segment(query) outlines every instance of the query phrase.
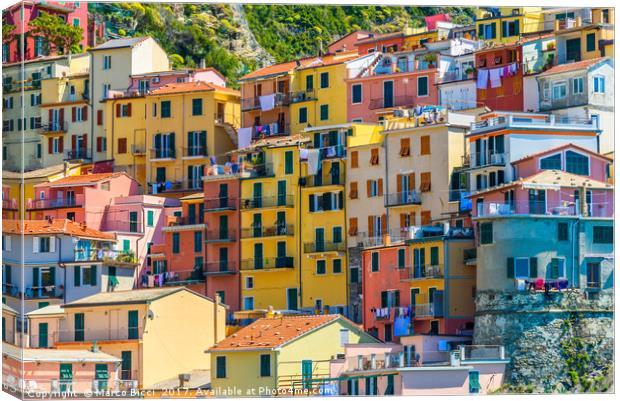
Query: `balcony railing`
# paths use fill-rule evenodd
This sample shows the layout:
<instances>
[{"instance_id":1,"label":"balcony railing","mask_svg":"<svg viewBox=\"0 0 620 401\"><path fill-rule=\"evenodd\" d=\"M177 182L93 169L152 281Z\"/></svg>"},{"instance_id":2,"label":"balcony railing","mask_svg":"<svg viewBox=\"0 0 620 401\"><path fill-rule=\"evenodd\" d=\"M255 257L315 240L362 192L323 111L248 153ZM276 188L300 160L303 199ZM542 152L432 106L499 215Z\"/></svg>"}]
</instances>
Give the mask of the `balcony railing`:
<instances>
[{"instance_id":1,"label":"balcony railing","mask_svg":"<svg viewBox=\"0 0 620 401\"><path fill-rule=\"evenodd\" d=\"M191 180L182 180L162 182L149 182L149 189L150 193L156 194L163 193L181 191L188 191L186 190L196 191L202 189L202 177Z\"/></svg>"},{"instance_id":2,"label":"balcony railing","mask_svg":"<svg viewBox=\"0 0 620 401\"><path fill-rule=\"evenodd\" d=\"M208 150L206 146L195 146L193 147L184 147L183 150L183 157L194 157L198 158L203 157L207 157L208 155Z\"/></svg>"},{"instance_id":3,"label":"balcony railing","mask_svg":"<svg viewBox=\"0 0 620 401\"><path fill-rule=\"evenodd\" d=\"M331 174L323 176L316 175L312 175L304 177L305 181L305 187L317 187L335 185L345 185L345 173L340 174L336 175Z\"/></svg>"},{"instance_id":4,"label":"balcony railing","mask_svg":"<svg viewBox=\"0 0 620 401\"><path fill-rule=\"evenodd\" d=\"M125 325L123 325L116 327L94 328L87 327L83 330L62 330L58 332L58 342L87 342L113 340L136 340L142 338L144 327L139 325L130 327Z\"/></svg>"},{"instance_id":5,"label":"balcony railing","mask_svg":"<svg viewBox=\"0 0 620 401\"><path fill-rule=\"evenodd\" d=\"M204 282L205 278L205 274L203 270L199 269L191 269L193 270L175 271L170 271L166 273L163 283L164 286L179 286L183 285L199 283Z\"/></svg>"},{"instance_id":6,"label":"balcony railing","mask_svg":"<svg viewBox=\"0 0 620 401\"><path fill-rule=\"evenodd\" d=\"M61 208L82 207L84 204L84 195L80 194L73 198L49 199L50 198L38 199L34 200L28 205L28 209L40 209Z\"/></svg>"},{"instance_id":7,"label":"balcony railing","mask_svg":"<svg viewBox=\"0 0 620 401\"><path fill-rule=\"evenodd\" d=\"M109 265L117 265L119 264L134 265L139 262L133 251L116 250L106 249L99 249L77 248L74 251L74 262L103 262Z\"/></svg>"},{"instance_id":8,"label":"balcony railing","mask_svg":"<svg viewBox=\"0 0 620 401\"><path fill-rule=\"evenodd\" d=\"M505 166L507 159L507 153L492 153L494 154L488 153L487 154L481 153L475 153L475 157L473 160L473 167L501 166Z\"/></svg>"},{"instance_id":9,"label":"balcony railing","mask_svg":"<svg viewBox=\"0 0 620 401\"><path fill-rule=\"evenodd\" d=\"M335 252L346 252L346 243L342 242L323 242L312 242L304 243L304 252L307 253Z\"/></svg>"},{"instance_id":10,"label":"balcony railing","mask_svg":"<svg viewBox=\"0 0 620 401\"><path fill-rule=\"evenodd\" d=\"M63 293L60 287L59 287L54 284L36 286L32 286L26 287L22 295L22 290L17 284L3 283L3 294L9 295L13 297L20 298L23 296L26 299L38 299L55 298L62 297Z\"/></svg>"},{"instance_id":11,"label":"balcony railing","mask_svg":"<svg viewBox=\"0 0 620 401\"><path fill-rule=\"evenodd\" d=\"M205 242L209 243L224 242L232 242L236 241L237 236L236 235L236 230L231 230L225 229L223 230L211 230L207 231L206 236Z\"/></svg>"},{"instance_id":12,"label":"balcony railing","mask_svg":"<svg viewBox=\"0 0 620 401\"><path fill-rule=\"evenodd\" d=\"M405 281L411 281L429 279L435 279L443 277L443 265L421 265L417 266L410 266L408 270L403 270L401 274L401 279Z\"/></svg>"},{"instance_id":13,"label":"balcony railing","mask_svg":"<svg viewBox=\"0 0 620 401\"><path fill-rule=\"evenodd\" d=\"M66 154L65 160L71 161L72 160L87 160L91 159L91 154L89 150L85 148L81 148L83 149L79 149L71 150L67 151Z\"/></svg>"},{"instance_id":14,"label":"balcony railing","mask_svg":"<svg viewBox=\"0 0 620 401\"><path fill-rule=\"evenodd\" d=\"M294 236L294 225L281 224L280 225L268 226L263 226L250 228L246 228L242 229L241 234L241 238L258 238L280 236Z\"/></svg>"},{"instance_id":15,"label":"balcony railing","mask_svg":"<svg viewBox=\"0 0 620 401\"><path fill-rule=\"evenodd\" d=\"M373 110L378 109L396 107L413 106L415 99L415 97L411 95L405 95L401 96L395 96L391 99L382 97L373 99L370 100L369 109Z\"/></svg>"},{"instance_id":16,"label":"balcony railing","mask_svg":"<svg viewBox=\"0 0 620 401\"><path fill-rule=\"evenodd\" d=\"M238 265L237 261L226 260L217 261L207 262L205 265L205 275L209 276L234 274L238 272Z\"/></svg>"},{"instance_id":17,"label":"balcony railing","mask_svg":"<svg viewBox=\"0 0 620 401\"><path fill-rule=\"evenodd\" d=\"M143 145L136 144L132 144L131 147L131 151L133 155L144 155L146 152L146 146L142 144Z\"/></svg>"},{"instance_id":18,"label":"balcony railing","mask_svg":"<svg viewBox=\"0 0 620 401\"><path fill-rule=\"evenodd\" d=\"M261 108L260 96L255 97L241 98L241 111L249 111L258 109L262 109ZM288 93L275 93L274 107L285 106L290 105L290 98Z\"/></svg>"},{"instance_id":19,"label":"balcony railing","mask_svg":"<svg viewBox=\"0 0 620 401\"><path fill-rule=\"evenodd\" d=\"M15 210L18 208L18 204L16 199L3 199L2 202L2 208L5 210Z\"/></svg>"},{"instance_id":20,"label":"balcony railing","mask_svg":"<svg viewBox=\"0 0 620 401\"><path fill-rule=\"evenodd\" d=\"M202 219L200 215L190 215L186 216L170 216L168 222L168 226L180 226L191 225L204 224L204 220Z\"/></svg>"},{"instance_id":21,"label":"balcony railing","mask_svg":"<svg viewBox=\"0 0 620 401\"><path fill-rule=\"evenodd\" d=\"M476 262L477 256L477 248L471 248L469 249L464 249L463 252L463 259L465 264L472 264Z\"/></svg>"},{"instance_id":22,"label":"balcony railing","mask_svg":"<svg viewBox=\"0 0 620 401\"><path fill-rule=\"evenodd\" d=\"M290 128L289 124L281 123L271 123L266 125L256 126L252 127L252 139L266 138L271 136L286 135L290 135Z\"/></svg>"},{"instance_id":23,"label":"balcony railing","mask_svg":"<svg viewBox=\"0 0 620 401\"><path fill-rule=\"evenodd\" d=\"M386 207L406 205L421 205L421 199L419 193L416 191L409 191L407 192L400 192L388 194L384 195L384 204Z\"/></svg>"},{"instance_id":24,"label":"balcony railing","mask_svg":"<svg viewBox=\"0 0 620 401\"><path fill-rule=\"evenodd\" d=\"M261 164L257 164L243 167L244 169L241 174L241 178L246 179L263 178L274 177L275 175L273 167L273 164L269 163L263 163Z\"/></svg>"},{"instance_id":25,"label":"balcony railing","mask_svg":"<svg viewBox=\"0 0 620 401\"><path fill-rule=\"evenodd\" d=\"M175 148L155 148L151 149L151 160L168 159L175 159L176 157L176 152Z\"/></svg>"},{"instance_id":26,"label":"balcony railing","mask_svg":"<svg viewBox=\"0 0 620 401\"><path fill-rule=\"evenodd\" d=\"M433 317L443 317L443 302L436 302L432 303L423 303L414 305L414 318Z\"/></svg>"},{"instance_id":27,"label":"balcony railing","mask_svg":"<svg viewBox=\"0 0 620 401\"><path fill-rule=\"evenodd\" d=\"M553 115L545 115L540 118L535 118L529 115L511 114L507 114L471 123L469 135L511 127L518 128L551 128L555 127L562 128L568 128L576 130L584 130L588 131L595 130L600 128L599 119L595 118L583 119L585 118L560 118Z\"/></svg>"},{"instance_id":28,"label":"balcony railing","mask_svg":"<svg viewBox=\"0 0 620 401\"><path fill-rule=\"evenodd\" d=\"M236 210L237 208L238 199L234 198L222 197L217 198L213 198L205 199L205 211L231 210Z\"/></svg>"},{"instance_id":29,"label":"balcony railing","mask_svg":"<svg viewBox=\"0 0 620 401\"><path fill-rule=\"evenodd\" d=\"M67 132L67 129L68 125L66 121L53 121L46 124L42 124L39 129L42 133L46 133L51 132L49 133L62 132Z\"/></svg>"},{"instance_id":30,"label":"balcony railing","mask_svg":"<svg viewBox=\"0 0 620 401\"><path fill-rule=\"evenodd\" d=\"M294 92L291 92L290 96L291 102L292 103L302 102L306 101L317 100L316 91L313 89L309 90L301 91Z\"/></svg>"},{"instance_id":31,"label":"balcony railing","mask_svg":"<svg viewBox=\"0 0 620 401\"><path fill-rule=\"evenodd\" d=\"M582 212L579 201L575 202L571 201L552 202L549 200L538 200L534 201L516 201L512 203L483 203L475 205L476 217L502 216L513 215L537 215L560 216L577 216L582 214ZM613 205L605 202L589 203L586 209L587 217L612 217Z\"/></svg>"},{"instance_id":32,"label":"balcony railing","mask_svg":"<svg viewBox=\"0 0 620 401\"><path fill-rule=\"evenodd\" d=\"M252 270L275 269L279 269L294 268L294 257L284 256L282 257L275 257L265 258L255 259L257 258L250 259L246 259L241 261L241 270Z\"/></svg>"},{"instance_id":33,"label":"balcony railing","mask_svg":"<svg viewBox=\"0 0 620 401\"><path fill-rule=\"evenodd\" d=\"M461 361L476 360L505 360L505 351L504 346L496 345L462 345L459 347L460 359Z\"/></svg>"},{"instance_id":34,"label":"balcony railing","mask_svg":"<svg viewBox=\"0 0 620 401\"><path fill-rule=\"evenodd\" d=\"M292 207L294 204L294 195L279 195L277 196L264 197L254 198L247 198L241 200L241 209L254 209L274 207Z\"/></svg>"}]
</instances>

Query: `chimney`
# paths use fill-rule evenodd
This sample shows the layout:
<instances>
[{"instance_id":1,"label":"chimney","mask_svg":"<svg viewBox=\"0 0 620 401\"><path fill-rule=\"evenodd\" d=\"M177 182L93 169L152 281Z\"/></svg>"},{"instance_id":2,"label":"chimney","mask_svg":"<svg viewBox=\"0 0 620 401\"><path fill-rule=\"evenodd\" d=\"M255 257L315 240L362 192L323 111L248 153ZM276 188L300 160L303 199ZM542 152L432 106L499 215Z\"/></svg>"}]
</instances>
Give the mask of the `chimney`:
<instances>
[{"instance_id":1,"label":"chimney","mask_svg":"<svg viewBox=\"0 0 620 401\"><path fill-rule=\"evenodd\" d=\"M218 320L218 307L220 303L220 298L219 294L215 293L213 305L214 307L213 312L214 310L214 315L213 322L214 326L213 330L214 330L213 334L214 334L213 340L215 345L219 340L218 337L218 326L220 323Z\"/></svg>"},{"instance_id":2,"label":"chimney","mask_svg":"<svg viewBox=\"0 0 620 401\"><path fill-rule=\"evenodd\" d=\"M206 62L204 58L203 57L200 61L200 65L199 63L201 69L207 68L206 67Z\"/></svg>"},{"instance_id":3,"label":"chimney","mask_svg":"<svg viewBox=\"0 0 620 401\"><path fill-rule=\"evenodd\" d=\"M389 246L391 243L391 238L390 234L387 233L383 235L383 240L384 246Z\"/></svg>"}]
</instances>

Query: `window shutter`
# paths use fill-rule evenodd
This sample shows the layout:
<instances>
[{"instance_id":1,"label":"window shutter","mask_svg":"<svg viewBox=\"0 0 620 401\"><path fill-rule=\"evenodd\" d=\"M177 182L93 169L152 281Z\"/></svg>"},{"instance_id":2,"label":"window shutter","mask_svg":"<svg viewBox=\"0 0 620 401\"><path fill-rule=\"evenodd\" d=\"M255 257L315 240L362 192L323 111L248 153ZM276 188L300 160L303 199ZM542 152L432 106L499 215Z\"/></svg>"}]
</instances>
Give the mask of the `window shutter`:
<instances>
[{"instance_id":1,"label":"window shutter","mask_svg":"<svg viewBox=\"0 0 620 401\"><path fill-rule=\"evenodd\" d=\"M501 31L502 37L507 37L508 28L507 27L507 21L502 21L502 27Z\"/></svg>"},{"instance_id":2,"label":"window shutter","mask_svg":"<svg viewBox=\"0 0 620 401\"><path fill-rule=\"evenodd\" d=\"M74 152L76 149L77 138L76 135L72 135L72 148L71 148Z\"/></svg>"},{"instance_id":3,"label":"window shutter","mask_svg":"<svg viewBox=\"0 0 620 401\"><path fill-rule=\"evenodd\" d=\"M169 136L169 147L173 152L175 148L176 150L175 143L175 133L170 133Z\"/></svg>"},{"instance_id":4,"label":"window shutter","mask_svg":"<svg viewBox=\"0 0 620 401\"><path fill-rule=\"evenodd\" d=\"M82 149L88 149L88 136L87 134L83 134L82 137Z\"/></svg>"},{"instance_id":5,"label":"window shutter","mask_svg":"<svg viewBox=\"0 0 620 401\"><path fill-rule=\"evenodd\" d=\"M492 23L491 26L491 38L495 39L496 37L496 23Z\"/></svg>"},{"instance_id":6,"label":"window shutter","mask_svg":"<svg viewBox=\"0 0 620 401\"><path fill-rule=\"evenodd\" d=\"M102 150L102 137L97 137L96 144L97 152L101 152Z\"/></svg>"},{"instance_id":7,"label":"window shutter","mask_svg":"<svg viewBox=\"0 0 620 401\"><path fill-rule=\"evenodd\" d=\"M53 152L53 138L49 137L51 138L48 138L48 154L52 154Z\"/></svg>"},{"instance_id":8,"label":"window shutter","mask_svg":"<svg viewBox=\"0 0 620 401\"><path fill-rule=\"evenodd\" d=\"M49 252L51 253L55 253L56 237L50 237L50 241Z\"/></svg>"},{"instance_id":9,"label":"window shutter","mask_svg":"<svg viewBox=\"0 0 620 401\"><path fill-rule=\"evenodd\" d=\"M199 135L200 145L206 151L207 144L207 140L206 135L207 137L207 132L205 131L201 131Z\"/></svg>"},{"instance_id":10,"label":"window shutter","mask_svg":"<svg viewBox=\"0 0 620 401\"><path fill-rule=\"evenodd\" d=\"M373 237L374 231L374 227L373 223L374 217L372 216L368 216L368 237Z\"/></svg>"},{"instance_id":11,"label":"window shutter","mask_svg":"<svg viewBox=\"0 0 620 401\"><path fill-rule=\"evenodd\" d=\"M88 106L83 106L82 115L83 122L88 120Z\"/></svg>"},{"instance_id":12,"label":"window shutter","mask_svg":"<svg viewBox=\"0 0 620 401\"><path fill-rule=\"evenodd\" d=\"M96 286L97 284L97 266L95 265L91 265L90 270L90 285L92 286Z\"/></svg>"},{"instance_id":13,"label":"window shutter","mask_svg":"<svg viewBox=\"0 0 620 401\"><path fill-rule=\"evenodd\" d=\"M518 36L520 35L520 22L521 21L517 20L515 22L515 35Z\"/></svg>"},{"instance_id":14,"label":"window shutter","mask_svg":"<svg viewBox=\"0 0 620 401\"><path fill-rule=\"evenodd\" d=\"M121 106L120 104L116 104L116 117L120 117L121 111Z\"/></svg>"},{"instance_id":15,"label":"window shutter","mask_svg":"<svg viewBox=\"0 0 620 401\"><path fill-rule=\"evenodd\" d=\"M131 117L132 113L131 107L132 105L133 104L129 103L127 105L127 116Z\"/></svg>"},{"instance_id":16,"label":"window shutter","mask_svg":"<svg viewBox=\"0 0 620 401\"><path fill-rule=\"evenodd\" d=\"M371 180L367 180L367 197L370 198L371 196Z\"/></svg>"},{"instance_id":17,"label":"window shutter","mask_svg":"<svg viewBox=\"0 0 620 401\"><path fill-rule=\"evenodd\" d=\"M314 204L314 199L315 195L311 194L309 196L309 210L310 212L314 212L315 211Z\"/></svg>"},{"instance_id":18,"label":"window shutter","mask_svg":"<svg viewBox=\"0 0 620 401\"><path fill-rule=\"evenodd\" d=\"M39 253L40 238L36 236L34 237L33 238L33 253Z\"/></svg>"},{"instance_id":19,"label":"window shutter","mask_svg":"<svg viewBox=\"0 0 620 401\"><path fill-rule=\"evenodd\" d=\"M71 109L72 117L72 122L75 122L76 120L76 107L72 107Z\"/></svg>"},{"instance_id":20,"label":"window shutter","mask_svg":"<svg viewBox=\"0 0 620 401\"><path fill-rule=\"evenodd\" d=\"M51 281L52 285L55 285L55 267L50 267L49 272L50 270Z\"/></svg>"},{"instance_id":21,"label":"window shutter","mask_svg":"<svg viewBox=\"0 0 620 401\"><path fill-rule=\"evenodd\" d=\"M386 214L383 214L381 217L381 228L382 234L386 234L387 230L387 219Z\"/></svg>"},{"instance_id":22,"label":"window shutter","mask_svg":"<svg viewBox=\"0 0 620 401\"><path fill-rule=\"evenodd\" d=\"M537 257L531 257L530 260L530 278L536 278L538 277L537 268Z\"/></svg>"},{"instance_id":23,"label":"window shutter","mask_svg":"<svg viewBox=\"0 0 620 401\"><path fill-rule=\"evenodd\" d=\"M478 33L479 39L482 39L484 36L484 25L482 24L481 23L478 27Z\"/></svg>"},{"instance_id":24,"label":"window shutter","mask_svg":"<svg viewBox=\"0 0 620 401\"><path fill-rule=\"evenodd\" d=\"M338 193L338 209L341 210L344 208L343 190Z\"/></svg>"},{"instance_id":25,"label":"window shutter","mask_svg":"<svg viewBox=\"0 0 620 401\"><path fill-rule=\"evenodd\" d=\"M74 266L74 285L75 287L79 287L81 284L81 267L79 266Z\"/></svg>"},{"instance_id":26,"label":"window shutter","mask_svg":"<svg viewBox=\"0 0 620 401\"><path fill-rule=\"evenodd\" d=\"M557 279L559 276L559 260L556 258L552 258L550 266L550 274L549 274L551 279Z\"/></svg>"},{"instance_id":27,"label":"window shutter","mask_svg":"<svg viewBox=\"0 0 620 401\"><path fill-rule=\"evenodd\" d=\"M402 193L402 176L401 174L397 174L396 176L397 192L398 194Z\"/></svg>"},{"instance_id":28,"label":"window shutter","mask_svg":"<svg viewBox=\"0 0 620 401\"><path fill-rule=\"evenodd\" d=\"M349 235L352 236L357 235L358 226L358 222L357 218L353 217L349 219Z\"/></svg>"},{"instance_id":29,"label":"window shutter","mask_svg":"<svg viewBox=\"0 0 620 401\"><path fill-rule=\"evenodd\" d=\"M61 154L63 152L64 148L64 138L65 137L61 136L58 141L58 150Z\"/></svg>"},{"instance_id":30,"label":"window shutter","mask_svg":"<svg viewBox=\"0 0 620 401\"><path fill-rule=\"evenodd\" d=\"M383 182L382 178L379 178L378 181L378 196L383 196Z\"/></svg>"},{"instance_id":31,"label":"window shutter","mask_svg":"<svg viewBox=\"0 0 620 401\"><path fill-rule=\"evenodd\" d=\"M515 278L514 259L513 257L509 257L508 259L507 257L507 278Z\"/></svg>"},{"instance_id":32,"label":"window shutter","mask_svg":"<svg viewBox=\"0 0 620 401\"><path fill-rule=\"evenodd\" d=\"M103 110L98 110L97 113L97 125L102 125L103 123Z\"/></svg>"},{"instance_id":33,"label":"window shutter","mask_svg":"<svg viewBox=\"0 0 620 401\"><path fill-rule=\"evenodd\" d=\"M62 130L64 127L64 108L60 108L59 111L59 124Z\"/></svg>"},{"instance_id":34,"label":"window shutter","mask_svg":"<svg viewBox=\"0 0 620 401\"><path fill-rule=\"evenodd\" d=\"M405 228L406 226L406 214L401 213L399 217L400 217L400 226L401 228Z\"/></svg>"},{"instance_id":35,"label":"window shutter","mask_svg":"<svg viewBox=\"0 0 620 401\"><path fill-rule=\"evenodd\" d=\"M53 120L53 109L49 109L48 112L48 123L51 124L52 124Z\"/></svg>"},{"instance_id":36,"label":"window shutter","mask_svg":"<svg viewBox=\"0 0 620 401\"><path fill-rule=\"evenodd\" d=\"M39 285L39 269L38 267L34 267L32 271L33 273L32 281L33 285L33 287L38 287Z\"/></svg>"}]
</instances>

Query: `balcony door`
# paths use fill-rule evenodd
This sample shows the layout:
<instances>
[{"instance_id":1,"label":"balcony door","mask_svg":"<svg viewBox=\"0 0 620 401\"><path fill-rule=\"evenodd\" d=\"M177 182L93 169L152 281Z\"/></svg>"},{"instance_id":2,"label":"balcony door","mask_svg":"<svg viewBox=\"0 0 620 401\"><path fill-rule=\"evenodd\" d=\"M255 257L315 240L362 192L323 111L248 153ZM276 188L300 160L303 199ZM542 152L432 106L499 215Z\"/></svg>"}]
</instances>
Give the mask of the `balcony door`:
<instances>
[{"instance_id":1,"label":"balcony door","mask_svg":"<svg viewBox=\"0 0 620 401\"><path fill-rule=\"evenodd\" d=\"M258 243L254 244L254 269L263 269L264 265L263 260L263 244L261 243Z\"/></svg>"},{"instance_id":2,"label":"balcony door","mask_svg":"<svg viewBox=\"0 0 620 401\"><path fill-rule=\"evenodd\" d=\"M219 198L220 208L224 208L228 207L228 184L220 184L219 189Z\"/></svg>"},{"instance_id":3,"label":"balcony door","mask_svg":"<svg viewBox=\"0 0 620 401\"><path fill-rule=\"evenodd\" d=\"M316 228L315 231L315 243L316 251L319 252L323 252L325 247L324 236L324 229L322 228Z\"/></svg>"},{"instance_id":4,"label":"balcony door","mask_svg":"<svg viewBox=\"0 0 620 401\"><path fill-rule=\"evenodd\" d=\"M228 269L228 248L226 247L221 247L219 250L219 271L222 272L226 272Z\"/></svg>"},{"instance_id":5,"label":"balcony door","mask_svg":"<svg viewBox=\"0 0 620 401\"><path fill-rule=\"evenodd\" d=\"M75 206L76 202L75 192L73 191L67 191L66 196L66 200L67 200L66 204L69 206Z\"/></svg>"},{"instance_id":6,"label":"balcony door","mask_svg":"<svg viewBox=\"0 0 620 401\"><path fill-rule=\"evenodd\" d=\"M393 107L394 105L393 81L384 81L383 86L383 107L386 108Z\"/></svg>"},{"instance_id":7,"label":"balcony door","mask_svg":"<svg viewBox=\"0 0 620 401\"><path fill-rule=\"evenodd\" d=\"M545 214L546 210L546 190L536 190L530 189L528 196L529 206L529 210L530 214Z\"/></svg>"},{"instance_id":8,"label":"balcony door","mask_svg":"<svg viewBox=\"0 0 620 401\"><path fill-rule=\"evenodd\" d=\"M298 292L297 288L288 288L287 291L287 309L290 310L297 310L298 308Z\"/></svg>"},{"instance_id":9,"label":"balcony door","mask_svg":"<svg viewBox=\"0 0 620 401\"><path fill-rule=\"evenodd\" d=\"M574 39L570 39L566 41L566 62L576 62L581 60L581 38L576 38Z\"/></svg>"}]
</instances>

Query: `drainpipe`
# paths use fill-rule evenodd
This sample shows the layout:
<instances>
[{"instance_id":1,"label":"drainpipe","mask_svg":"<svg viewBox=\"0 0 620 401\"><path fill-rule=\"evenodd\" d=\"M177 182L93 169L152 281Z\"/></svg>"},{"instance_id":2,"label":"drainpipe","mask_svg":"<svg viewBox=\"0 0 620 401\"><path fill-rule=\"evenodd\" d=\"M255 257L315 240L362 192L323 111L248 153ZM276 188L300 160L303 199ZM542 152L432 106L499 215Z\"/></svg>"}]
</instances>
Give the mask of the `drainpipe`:
<instances>
[{"instance_id":1,"label":"drainpipe","mask_svg":"<svg viewBox=\"0 0 620 401\"><path fill-rule=\"evenodd\" d=\"M297 156L298 162L298 178L297 187L298 211L297 209L298 217L299 227L297 227L299 233L298 238L298 272L299 280L298 303L298 309L303 309L302 286L302 248L303 244L301 239L302 215L301 211L302 199L302 194L301 185L299 185L299 180L301 177L301 159L299 155L301 145L298 141L298 152Z\"/></svg>"},{"instance_id":2,"label":"drainpipe","mask_svg":"<svg viewBox=\"0 0 620 401\"><path fill-rule=\"evenodd\" d=\"M88 102L91 113L90 114L90 128L91 140L90 138L91 154L92 159L94 162L94 150L93 145L95 142L94 131L95 133L95 121L97 118L93 100L94 98L94 54L90 51L90 62L89 71L90 69L89 78L90 90ZM111 153L114 154L114 152Z\"/></svg>"},{"instance_id":3,"label":"drainpipe","mask_svg":"<svg viewBox=\"0 0 620 401\"><path fill-rule=\"evenodd\" d=\"M384 173L385 181L384 204L385 206L385 201L386 197L389 198L389 154L388 150L389 146L388 134L384 133L383 135L385 136L384 141L385 147L384 145L385 153L384 151L385 157L385 175ZM387 233L390 233L390 207L385 207L386 213L386 229Z\"/></svg>"}]
</instances>

